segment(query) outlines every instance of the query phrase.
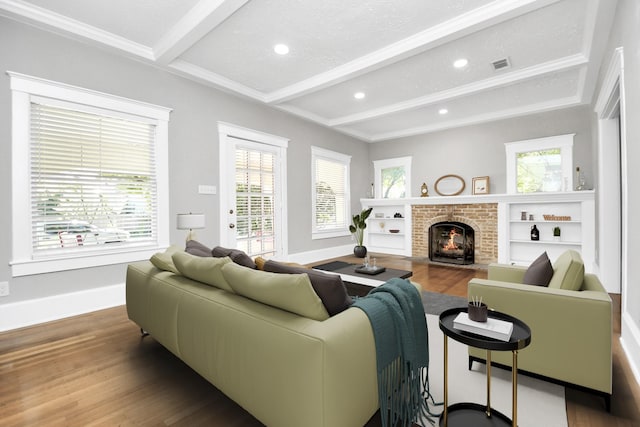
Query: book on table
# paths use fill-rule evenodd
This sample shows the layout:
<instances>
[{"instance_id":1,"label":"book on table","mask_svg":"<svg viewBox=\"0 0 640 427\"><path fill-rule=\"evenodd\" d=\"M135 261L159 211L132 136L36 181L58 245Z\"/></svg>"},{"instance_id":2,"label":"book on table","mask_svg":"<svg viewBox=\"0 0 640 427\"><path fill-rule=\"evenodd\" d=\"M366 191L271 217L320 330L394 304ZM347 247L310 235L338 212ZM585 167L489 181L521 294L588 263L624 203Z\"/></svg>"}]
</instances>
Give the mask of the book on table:
<instances>
[{"instance_id":1,"label":"book on table","mask_svg":"<svg viewBox=\"0 0 640 427\"><path fill-rule=\"evenodd\" d=\"M489 317L486 322L479 322L470 320L466 312L461 312L454 320L453 327L459 330L503 341L509 341L513 330L513 324L510 322Z\"/></svg>"}]
</instances>

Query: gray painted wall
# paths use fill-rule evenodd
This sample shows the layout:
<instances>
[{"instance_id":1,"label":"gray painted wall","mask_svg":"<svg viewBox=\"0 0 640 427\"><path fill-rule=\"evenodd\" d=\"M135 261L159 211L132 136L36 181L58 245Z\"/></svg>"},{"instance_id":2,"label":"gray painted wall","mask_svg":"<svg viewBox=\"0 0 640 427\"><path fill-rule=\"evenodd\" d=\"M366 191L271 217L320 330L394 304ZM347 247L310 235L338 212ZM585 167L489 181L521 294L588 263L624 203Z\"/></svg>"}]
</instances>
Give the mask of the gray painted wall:
<instances>
[{"instance_id":1,"label":"gray painted wall","mask_svg":"<svg viewBox=\"0 0 640 427\"><path fill-rule=\"evenodd\" d=\"M11 95L7 70L65 83L168 107L173 109L169 126L171 242L182 243L185 233L175 229L175 214L184 211L205 212L208 228L198 231L198 238L206 244L215 245L219 237L219 196L197 195L197 184L218 185L218 143L217 120L281 136L290 139L288 153L289 253L295 253L351 244L350 237L311 241L310 146L314 145L352 155L352 210L360 210L359 199L366 191L368 183L368 144L270 108L195 83L136 60L127 59L118 54L56 35L0 17L0 198L11 201ZM125 264L18 278L12 278L9 263L11 259L11 211L9 205L0 210L0 281L10 281L11 296L0 298L2 304L117 284L124 282Z\"/></svg>"},{"instance_id":2,"label":"gray painted wall","mask_svg":"<svg viewBox=\"0 0 640 427\"><path fill-rule=\"evenodd\" d=\"M482 176L490 176L490 193L506 193L506 159L504 143L563 134L575 133L573 154L575 166L580 166L585 173L588 188L592 188L594 165L592 160L593 142L591 123L591 109L587 106L578 107L459 128L428 134L387 141L373 144L370 151L370 161L403 156L412 156L412 195L417 198L422 181L427 183L430 195L437 195L433 187L436 180L443 175L454 174L461 176L466 181L466 187L462 194L472 194L471 186L473 177Z\"/></svg>"},{"instance_id":3,"label":"gray painted wall","mask_svg":"<svg viewBox=\"0 0 640 427\"><path fill-rule=\"evenodd\" d=\"M637 184L640 180L640 169L637 162L640 161L640 104L640 35L640 3L636 0L619 0L617 10L607 48L596 93L598 92L611 57L616 48L623 47L624 51L624 97L626 113L626 128L625 132L627 147L627 154L626 161L628 189L627 198L628 207L627 211L628 225L627 233L628 241L628 248L626 262L629 270L626 279L628 285L627 292L623 296L627 311L624 321L633 323L636 331L640 330L640 284L637 279L637 273L634 267L635 257L640 251L640 224L636 219L635 213L640 212L640 193L637 188ZM623 340L630 342L634 339L623 326ZM635 357L636 370L640 367L640 356L636 352ZM635 348L640 348L640 341L635 335Z\"/></svg>"}]
</instances>

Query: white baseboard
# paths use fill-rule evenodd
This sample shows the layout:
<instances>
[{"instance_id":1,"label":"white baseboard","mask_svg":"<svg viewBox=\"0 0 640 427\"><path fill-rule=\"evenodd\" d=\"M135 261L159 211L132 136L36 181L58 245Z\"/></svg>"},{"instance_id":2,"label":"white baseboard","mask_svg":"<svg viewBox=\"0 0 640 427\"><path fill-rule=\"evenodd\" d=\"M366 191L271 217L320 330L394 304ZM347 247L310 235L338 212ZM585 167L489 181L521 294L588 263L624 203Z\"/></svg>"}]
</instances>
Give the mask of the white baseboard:
<instances>
[{"instance_id":1,"label":"white baseboard","mask_svg":"<svg viewBox=\"0 0 640 427\"><path fill-rule=\"evenodd\" d=\"M640 384L640 329L631 317L627 313L623 313L621 321L621 334L620 341L623 351L624 351L630 366L637 383Z\"/></svg>"},{"instance_id":2,"label":"white baseboard","mask_svg":"<svg viewBox=\"0 0 640 427\"><path fill-rule=\"evenodd\" d=\"M125 304L125 283L48 297L0 305L0 332L15 329L86 313Z\"/></svg>"},{"instance_id":3,"label":"white baseboard","mask_svg":"<svg viewBox=\"0 0 640 427\"><path fill-rule=\"evenodd\" d=\"M353 254L353 244L347 245L322 249L318 250L297 253L295 254L289 254L288 261L304 264L308 264L327 259L348 255Z\"/></svg>"}]
</instances>

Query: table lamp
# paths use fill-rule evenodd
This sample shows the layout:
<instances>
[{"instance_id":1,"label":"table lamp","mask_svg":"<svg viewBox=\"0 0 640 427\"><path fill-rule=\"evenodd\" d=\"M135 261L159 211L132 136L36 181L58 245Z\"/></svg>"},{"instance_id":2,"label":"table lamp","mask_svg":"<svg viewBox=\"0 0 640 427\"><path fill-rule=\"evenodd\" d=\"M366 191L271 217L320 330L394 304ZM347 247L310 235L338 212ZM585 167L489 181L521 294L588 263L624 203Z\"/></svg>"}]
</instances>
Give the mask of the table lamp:
<instances>
[{"instance_id":1,"label":"table lamp","mask_svg":"<svg viewBox=\"0 0 640 427\"><path fill-rule=\"evenodd\" d=\"M186 214L177 214L177 229L184 230L189 230L188 235L187 233L186 241L195 240L195 234L194 229L200 229L205 228L205 219L204 214L197 214L190 213Z\"/></svg>"}]
</instances>

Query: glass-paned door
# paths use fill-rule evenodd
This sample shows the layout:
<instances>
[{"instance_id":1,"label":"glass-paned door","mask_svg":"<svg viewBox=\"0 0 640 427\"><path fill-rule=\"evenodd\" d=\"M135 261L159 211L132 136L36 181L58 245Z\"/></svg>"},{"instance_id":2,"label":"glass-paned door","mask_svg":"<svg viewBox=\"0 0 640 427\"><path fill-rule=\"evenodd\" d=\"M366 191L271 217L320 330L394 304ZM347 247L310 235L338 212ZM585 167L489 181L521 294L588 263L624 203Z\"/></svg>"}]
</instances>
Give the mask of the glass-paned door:
<instances>
[{"instance_id":1,"label":"glass-paned door","mask_svg":"<svg viewBox=\"0 0 640 427\"><path fill-rule=\"evenodd\" d=\"M244 251L251 256L261 256L270 257L276 254L275 204L276 200L275 188L276 176L276 154L271 152L240 145L237 145L235 151L235 173L236 237L236 248Z\"/></svg>"}]
</instances>

